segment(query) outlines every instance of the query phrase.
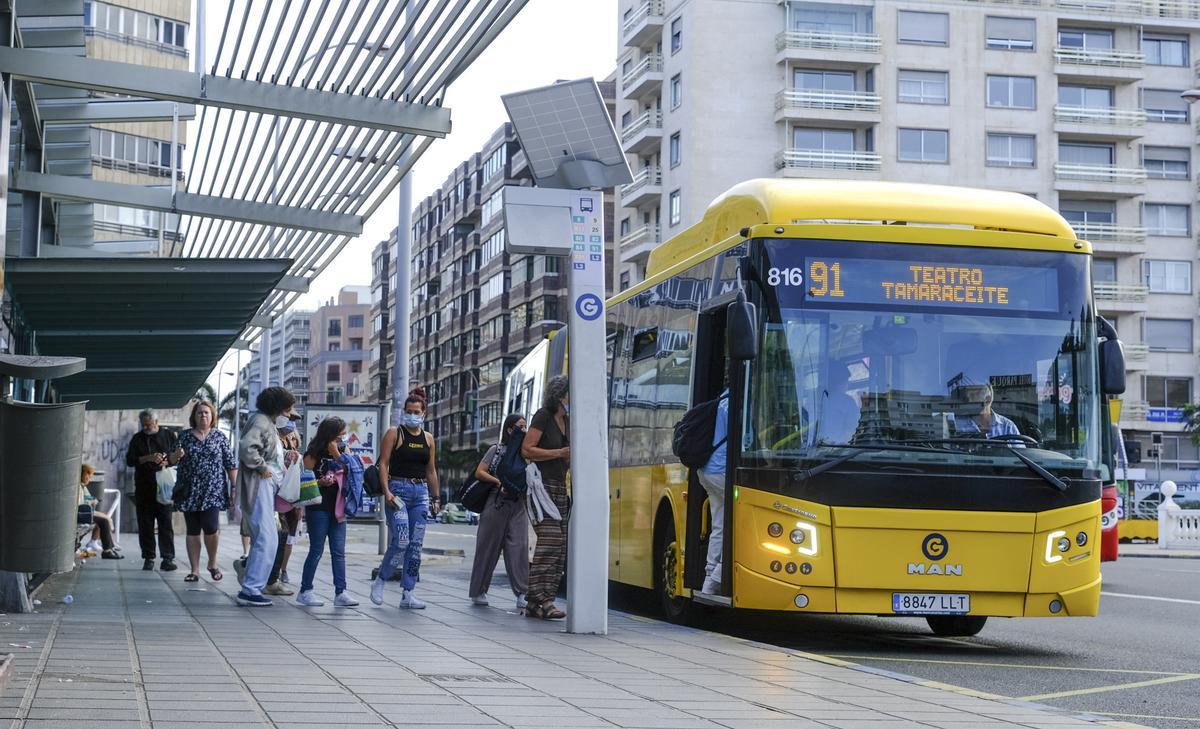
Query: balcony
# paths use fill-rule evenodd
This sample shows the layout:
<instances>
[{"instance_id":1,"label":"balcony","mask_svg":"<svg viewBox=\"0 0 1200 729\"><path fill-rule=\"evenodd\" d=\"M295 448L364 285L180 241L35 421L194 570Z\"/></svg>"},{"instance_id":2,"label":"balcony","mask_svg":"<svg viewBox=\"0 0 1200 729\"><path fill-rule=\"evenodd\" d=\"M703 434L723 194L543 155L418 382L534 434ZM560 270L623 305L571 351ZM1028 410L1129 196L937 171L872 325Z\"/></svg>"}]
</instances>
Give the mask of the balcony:
<instances>
[{"instance_id":1,"label":"balcony","mask_svg":"<svg viewBox=\"0 0 1200 729\"><path fill-rule=\"evenodd\" d=\"M1145 284L1124 284L1112 282L1096 282L1093 286L1094 297L1098 309L1102 312L1143 312L1147 310L1148 288Z\"/></svg>"},{"instance_id":2,"label":"balcony","mask_svg":"<svg viewBox=\"0 0 1200 729\"><path fill-rule=\"evenodd\" d=\"M627 73L622 76L622 91L624 99L638 99L648 95L661 87L663 80L663 56L659 53L652 53L647 55Z\"/></svg>"},{"instance_id":3,"label":"balcony","mask_svg":"<svg viewBox=\"0 0 1200 729\"><path fill-rule=\"evenodd\" d=\"M622 130L621 135L622 146L625 152L639 154L656 149L661 145L663 120L661 111L655 110L650 110L641 115Z\"/></svg>"},{"instance_id":4,"label":"balcony","mask_svg":"<svg viewBox=\"0 0 1200 729\"><path fill-rule=\"evenodd\" d=\"M807 30L783 31L776 36L777 63L797 61L815 62L819 65L854 65L863 67L876 65L882 61L881 50L882 42L880 36L872 33L841 33Z\"/></svg>"},{"instance_id":5,"label":"balcony","mask_svg":"<svg viewBox=\"0 0 1200 729\"><path fill-rule=\"evenodd\" d=\"M1097 48L1079 48L1058 46L1054 50L1056 73L1061 76L1086 79L1102 79L1110 81L1134 81L1142 78L1144 73L1145 57L1142 52Z\"/></svg>"},{"instance_id":6,"label":"balcony","mask_svg":"<svg viewBox=\"0 0 1200 729\"><path fill-rule=\"evenodd\" d=\"M1065 12L1076 12L1088 15L1104 15L1137 16L1153 18L1165 18L1196 19L1200 18L1200 3L1195 0L1022 0L1022 5L1055 7ZM1011 0L990 0L1011 6Z\"/></svg>"},{"instance_id":7,"label":"balcony","mask_svg":"<svg viewBox=\"0 0 1200 729\"><path fill-rule=\"evenodd\" d=\"M630 232L619 240L619 258L624 263L632 263L645 264L651 251L661 243L661 235L659 225L647 225Z\"/></svg>"},{"instance_id":8,"label":"balcony","mask_svg":"<svg viewBox=\"0 0 1200 729\"><path fill-rule=\"evenodd\" d=\"M1100 252L1127 254L1145 253L1146 228L1142 227L1119 226L1105 223L1072 223L1077 236L1091 243L1095 251Z\"/></svg>"},{"instance_id":9,"label":"balcony","mask_svg":"<svg viewBox=\"0 0 1200 729\"><path fill-rule=\"evenodd\" d=\"M777 93L775 101L776 112L775 117L776 121L817 119L845 124L849 122L855 125L868 125L878 123L881 104L881 98L873 93L853 91L827 91L796 89L786 89Z\"/></svg>"},{"instance_id":10,"label":"balcony","mask_svg":"<svg viewBox=\"0 0 1200 729\"><path fill-rule=\"evenodd\" d=\"M1123 349L1125 356L1127 370L1131 370L1138 371L1147 369L1147 362L1149 350L1148 345L1137 343L1123 343Z\"/></svg>"},{"instance_id":11,"label":"balcony","mask_svg":"<svg viewBox=\"0 0 1200 729\"><path fill-rule=\"evenodd\" d=\"M788 148L782 151L777 155L775 163L783 176L809 176L802 173L796 175L793 171L813 169L859 171L879 171L881 166L881 157L877 153L856 151L851 152Z\"/></svg>"},{"instance_id":12,"label":"balcony","mask_svg":"<svg viewBox=\"0 0 1200 729\"><path fill-rule=\"evenodd\" d=\"M621 205L628 207L639 207L652 203L656 203L660 201L662 193L661 178L661 168L656 166L644 168L634 176L630 183L621 187Z\"/></svg>"},{"instance_id":13,"label":"balcony","mask_svg":"<svg viewBox=\"0 0 1200 729\"><path fill-rule=\"evenodd\" d=\"M624 20L622 31L623 44L627 46L640 46L661 36L664 22L663 0L644 0L633 9L630 16Z\"/></svg>"},{"instance_id":14,"label":"balcony","mask_svg":"<svg viewBox=\"0 0 1200 729\"><path fill-rule=\"evenodd\" d=\"M523 149L519 149L513 153L510 159L511 175L514 178L520 177L529 170L528 159L526 154Z\"/></svg>"},{"instance_id":15,"label":"balcony","mask_svg":"<svg viewBox=\"0 0 1200 729\"><path fill-rule=\"evenodd\" d=\"M1126 423L1144 421L1148 420L1150 408L1146 401L1124 401L1122 405L1120 421Z\"/></svg>"},{"instance_id":16,"label":"balcony","mask_svg":"<svg viewBox=\"0 0 1200 729\"><path fill-rule=\"evenodd\" d=\"M1074 135L1107 138L1133 139L1144 136L1143 128L1147 119L1146 112L1140 109L1124 109L1109 107L1091 107L1068 105L1054 106L1055 132Z\"/></svg>"},{"instance_id":17,"label":"balcony","mask_svg":"<svg viewBox=\"0 0 1200 729\"><path fill-rule=\"evenodd\" d=\"M1110 198L1117 197L1127 197L1143 194L1147 175L1144 168L1123 168L1110 165L1087 165L1056 163L1054 167L1057 190L1084 192L1097 196Z\"/></svg>"}]
</instances>

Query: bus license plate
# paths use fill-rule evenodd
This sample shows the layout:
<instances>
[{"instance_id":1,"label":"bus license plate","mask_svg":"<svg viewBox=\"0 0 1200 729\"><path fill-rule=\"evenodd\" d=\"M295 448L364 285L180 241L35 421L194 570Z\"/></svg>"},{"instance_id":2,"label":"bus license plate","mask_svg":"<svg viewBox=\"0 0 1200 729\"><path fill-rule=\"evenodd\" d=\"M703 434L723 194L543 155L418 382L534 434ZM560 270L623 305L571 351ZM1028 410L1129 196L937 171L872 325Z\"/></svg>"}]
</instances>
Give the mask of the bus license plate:
<instances>
[{"instance_id":1,"label":"bus license plate","mask_svg":"<svg viewBox=\"0 0 1200 729\"><path fill-rule=\"evenodd\" d=\"M970 609L970 594L918 593L893 593L893 613L931 614L967 614Z\"/></svg>"}]
</instances>

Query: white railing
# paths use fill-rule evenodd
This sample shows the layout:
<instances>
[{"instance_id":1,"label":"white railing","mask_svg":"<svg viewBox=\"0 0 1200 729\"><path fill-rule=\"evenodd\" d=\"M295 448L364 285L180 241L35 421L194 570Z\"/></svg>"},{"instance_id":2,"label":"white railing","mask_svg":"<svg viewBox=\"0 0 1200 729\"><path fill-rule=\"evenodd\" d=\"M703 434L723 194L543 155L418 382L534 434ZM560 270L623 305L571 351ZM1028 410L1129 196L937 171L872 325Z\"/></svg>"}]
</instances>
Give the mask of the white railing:
<instances>
[{"instance_id":1,"label":"white railing","mask_svg":"<svg viewBox=\"0 0 1200 729\"><path fill-rule=\"evenodd\" d=\"M1145 168L1121 168L1109 165L1085 165L1056 163L1054 167L1056 178L1064 180L1090 181L1112 183L1140 183L1146 180L1147 174Z\"/></svg>"},{"instance_id":2,"label":"white railing","mask_svg":"<svg viewBox=\"0 0 1200 729\"><path fill-rule=\"evenodd\" d=\"M659 225L647 225L634 230L624 236L620 240L620 246L623 248L640 246L647 243L656 246L661 242Z\"/></svg>"},{"instance_id":3,"label":"white railing","mask_svg":"<svg viewBox=\"0 0 1200 729\"><path fill-rule=\"evenodd\" d=\"M1079 237L1092 242L1100 242L1143 243L1146 237L1146 227L1121 226L1105 223L1073 223L1072 226Z\"/></svg>"},{"instance_id":4,"label":"white railing","mask_svg":"<svg viewBox=\"0 0 1200 729\"><path fill-rule=\"evenodd\" d=\"M1200 510L1183 509L1172 499L1177 490L1176 484L1169 480L1163 482L1160 487L1163 499L1158 509L1158 545L1160 549L1171 549L1176 548L1200 550Z\"/></svg>"},{"instance_id":5,"label":"white railing","mask_svg":"<svg viewBox=\"0 0 1200 729\"><path fill-rule=\"evenodd\" d=\"M1108 107L1091 107L1068 105L1055 105L1054 112L1056 121L1067 123L1113 125L1140 127L1146 123L1147 115L1144 110L1136 109L1123 109Z\"/></svg>"},{"instance_id":6,"label":"white railing","mask_svg":"<svg viewBox=\"0 0 1200 729\"><path fill-rule=\"evenodd\" d=\"M1039 7L1054 8L1069 12L1159 18L1200 19L1200 1L1196 0L982 0L991 4L1028 7ZM965 0L973 4L978 4L980 0Z\"/></svg>"},{"instance_id":7,"label":"white railing","mask_svg":"<svg viewBox=\"0 0 1200 729\"><path fill-rule=\"evenodd\" d=\"M1121 418L1122 421L1144 421L1148 418L1149 412L1149 404L1145 401L1126 401L1122 403Z\"/></svg>"},{"instance_id":8,"label":"white railing","mask_svg":"<svg viewBox=\"0 0 1200 729\"><path fill-rule=\"evenodd\" d=\"M881 169L881 155L870 152L852 152L830 151L815 149L792 149L784 149L776 158L776 169L808 168L823 169L837 169L871 171Z\"/></svg>"},{"instance_id":9,"label":"white railing","mask_svg":"<svg viewBox=\"0 0 1200 729\"><path fill-rule=\"evenodd\" d=\"M662 0L644 0L632 13L628 19L624 21L623 28L623 35L628 36L641 24L652 17L658 18L660 22L663 14L663 4Z\"/></svg>"},{"instance_id":10,"label":"white railing","mask_svg":"<svg viewBox=\"0 0 1200 729\"><path fill-rule=\"evenodd\" d=\"M801 108L814 109L879 111L881 104L881 97L875 94L864 92L804 90L800 89L788 89L779 92L776 96L776 110Z\"/></svg>"},{"instance_id":11,"label":"white railing","mask_svg":"<svg viewBox=\"0 0 1200 729\"><path fill-rule=\"evenodd\" d=\"M805 30L783 31L777 36L776 45L778 51L793 49L816 49L870 52L878 52L883 44L879 35L864 33L839 33Z\"/></svg>"},{"instance_id":12,"label":"white railing","mask_svg":"<svg viewBox=\"0 0 1200 729\"><path fill-rule=\"evenodd\" d=\"M1149 293L1148 286L1141 284L1123 284L1111 282L1095 282L1093 287L1094 294L1097 301L1141 303L1146 301Z\"/></svg>"},{"instance_id":13,"label":"white railing","mask_svg":"<svg viewBox=\"0 0 1200 729\"><path fill-rule=\"evenodd\" d=\"M1054 49L1056 63L1068 65L1095 66L1121 68L1138 68L1145 65L1145 55L1141 52L1099 48L1091 49L1059 46Z\"/></svg>"},{"instance_id":14,"label":"white railing","mask_svg":"<svg viewBox=\"0 0 1200 729\"><path fill-rule=\"evenodd\" d=\"M621 194L624 199L632 196L641 189L645 187L661 184L661 168L656 166L644 168L634 176L631 182L621 187Z\"/></svg>"},{"instance_id":15,"label":"white railing","mask_svg":"<svg viewBox=\"0 0 1200 729\"><path fill-rule=\"evenodd\" d=\"M652 73L661 72L663 67L663 56L659 53L651 53L646 56L626 74L622 77L622 84L624 88L629 88L636 85L646 75Z\"/></svg>"},{"instance_id":16,"label":"white railing","mask_svg":"<svg viewBox=\"0 0 1200 729\"><path fill-rule=\"evenodd\" d=\"M648 129L662 130L662 111L652 110L641 115L622 130L621 137L623 143L627 143L637 135L642 132Z\"/></svg>"},{"instance_id":17,"label":"white railing","mask_svg":"<svg viewBox=\"0 0 1200 729\"><path fill-rule=\"evenodd\" d=\"M1147 344L1133 343L1123 343L1122 347L1127 362L1140 362L1144 361L1148 358L1149 348Z\"/></svg>"}]
</instances>

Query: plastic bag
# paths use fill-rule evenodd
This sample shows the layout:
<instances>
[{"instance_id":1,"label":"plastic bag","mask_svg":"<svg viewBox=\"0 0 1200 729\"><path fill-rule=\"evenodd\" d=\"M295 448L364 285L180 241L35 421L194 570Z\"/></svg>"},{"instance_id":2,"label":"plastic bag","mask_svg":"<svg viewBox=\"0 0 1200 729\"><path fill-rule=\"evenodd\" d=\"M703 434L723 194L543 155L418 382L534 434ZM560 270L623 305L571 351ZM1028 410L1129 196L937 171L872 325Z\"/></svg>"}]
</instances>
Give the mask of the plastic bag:
<instances>
[{"instance_id":1,"label":"plastic bag","mask_svg":"<svg viewBox=\"0 0 1200 729\"><path fill-rule=\"evenodd\" d=\"M309 469L303 469L300 480L300 493L299 500L293 504L296 506L308 506L322 503L322 499L315 473Z\"/></svg>"},{"instance_id":2,"label":"plastic bag","mask_svg":"<svg viewBox=\"0 0 1200 729\"><path fill-rule=\"evenodd\" d=\"M157 490L156 499L159 504L167 505L171 505L173 502L172 496L176 482L177 473L175 467L166 467L156 472L156 478Z\"/></svg>"},{"instance_id":3,"label":"plastic bag","mask_svg":"<svg viewBox=\"0 0 1200 729\"><path fill-rule=\"evenodd\" d=\"M301 490L301 474L303 467L299 461L296 461L285 471L280 488L277 496L288 503L294 503L300 500Z\"/></svg>"}]
</instances>

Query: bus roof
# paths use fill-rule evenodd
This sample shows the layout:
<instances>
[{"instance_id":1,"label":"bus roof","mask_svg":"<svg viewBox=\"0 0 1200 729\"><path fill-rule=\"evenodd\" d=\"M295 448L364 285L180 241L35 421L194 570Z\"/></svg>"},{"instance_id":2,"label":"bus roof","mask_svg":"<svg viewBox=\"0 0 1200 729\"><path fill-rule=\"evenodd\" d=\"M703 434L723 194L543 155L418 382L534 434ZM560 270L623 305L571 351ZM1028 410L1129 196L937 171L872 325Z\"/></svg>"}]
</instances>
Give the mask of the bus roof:
<instances>
[{"instance_id":1,"label":"bus roof","mask_svg":"<svg viewBox=\"0 0 1200 729\"><path fill-rule=\"evenodd\" d=\"M709 206L702 220L650 252L646 276L650 277L738 233L741 229L755 225L788 225L806 223L905 223L917 225L952 226L1049 236L1071 242L1077 240L1073 229L1057 212L1032 197L1020 193L938 185L873 181L814 179L768 179L752 179L732 187Z\"/></svg>"}]
</instances>

